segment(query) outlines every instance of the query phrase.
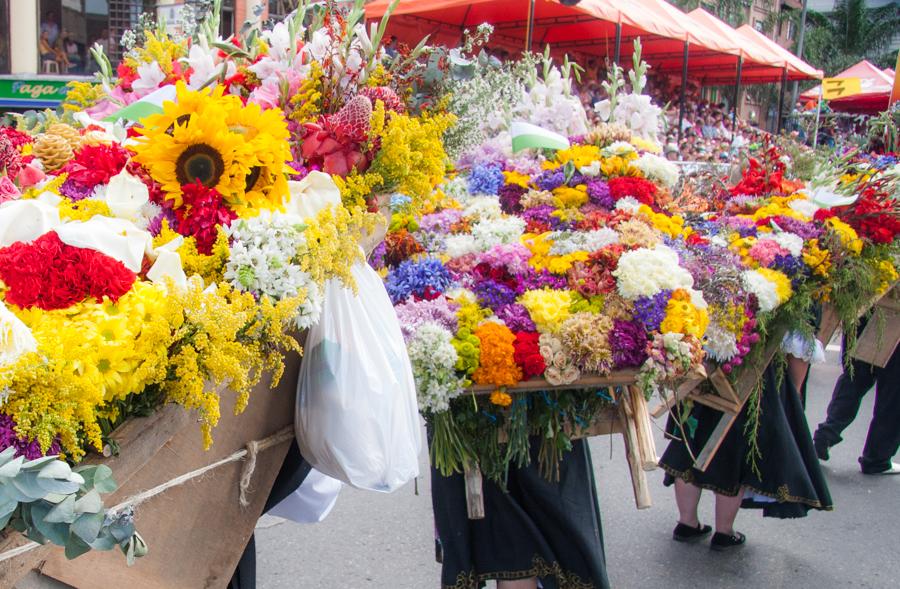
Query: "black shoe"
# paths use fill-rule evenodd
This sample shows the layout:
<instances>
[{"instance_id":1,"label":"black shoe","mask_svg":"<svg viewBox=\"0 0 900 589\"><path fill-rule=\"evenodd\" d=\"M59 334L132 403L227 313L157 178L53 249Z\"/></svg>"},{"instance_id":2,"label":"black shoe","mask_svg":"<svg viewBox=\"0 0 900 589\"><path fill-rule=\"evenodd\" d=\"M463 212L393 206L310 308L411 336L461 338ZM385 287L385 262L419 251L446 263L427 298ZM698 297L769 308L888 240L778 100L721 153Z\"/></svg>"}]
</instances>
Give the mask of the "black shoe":
<instances>
[{"instance_id":1,"label":"black shoe","mask_svg":"<svg viewBox=\"0 0 900 589\"><path fill-rule=\"evenodd\" d=\"M819 439L814 439L814 446L815 452L818 458L822 461L828 461L830 457L829 454L829 447L827 443L823 440Z\"/></svg>"},{"instance_id":2,"label":"black shoe","mask_svg":"<svg viewBox=\"0 0 900 589\"><path fill-rule=\"evenodd\" d=\"M740 532L736 532L732 535L729 535L716 532L713 536L711 541L710 548L716 551L724 551L743 545L746 540L746 536Z\"/></svg>"},{"instance_id":3,"label":"black shoe","mask_svg":"<svg viewBox=\"0 0 900 589\"><path fill-rule=\"evenodd\" d=\"M706 537L712 531L712 527L708 525L703 525L698 523L698 527L693 527L680 523L679 522L673 532L673 540L680 542L695 542L702 538Z\"/></svg>"}]
</instances>

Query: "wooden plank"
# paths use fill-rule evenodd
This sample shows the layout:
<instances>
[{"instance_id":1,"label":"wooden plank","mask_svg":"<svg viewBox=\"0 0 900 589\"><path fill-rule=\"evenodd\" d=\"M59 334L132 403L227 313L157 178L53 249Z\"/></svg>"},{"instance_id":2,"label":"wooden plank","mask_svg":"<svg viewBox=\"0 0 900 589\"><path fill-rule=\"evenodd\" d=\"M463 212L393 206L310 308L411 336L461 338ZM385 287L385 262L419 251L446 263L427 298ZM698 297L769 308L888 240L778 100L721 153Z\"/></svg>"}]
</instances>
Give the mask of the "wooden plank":
<instances>
[{"instance_id":1,"label":"wooden plank","mask_svg":"<svg viewBox=\"0 0 900 589\"><path fill-rule=\"evenodd\" d=\"M758 360L758 363L751 365L745 363L737 374L733 386L742 406L752 393L765 370L780 347L787 329L784 325L773 330L767 344Z\"/></svg>"},{"instance_id":2,"label":"wooden plank","mask_svg":"<svg viewBox=\"0 0 900 589\"><path fill-rule=\"evenodd\" d=\"M626 415L625 403L620 403L619 418L622 424L625 453L629 466L636 506L639 509L646 509L652 506L652 500L650 494L645 472L641 466L641 460L638 450L637 437L633 423Z\"/></svg>"},{"instance_id":3,"label":"wooden plank","mask_svg":"<svg viewBox=\"0 0 900 589\"><path fill-rule=\"evenodd\" d=\"M512 387L505 387L506 391L510 393L536 391L581 389L588 388L598 388L633 385L637 382L638 371L634 370L615 371L608 375L586 375L570 384L564 385L552 385L543 378L535 378L521 382ZM497 390L497 386L489 384L471 386L467 391L476 394L489 394Z\"/></svg>"},{"instance_id":4,"label":"wooden plank","mask_svg":"<svg viewBox=\"0 0 900 589\"><path fill-rule=\"evenodd\" d=\"M727 401L716 395L705 393L693 395L691 398L694 402L701 404L721 412L739 412L743 404L744 403L736 403Z\"/></svg>"},{"instance_id":5,"label":"wooden plank","mask_svg":"<svg viewBox=\"0 0 900 589\"><path fill-rule=\"evenodd\" d=\"M817 339L825 346L829 344L835 333L840 326L840 320L833 305L826 303L822 307L822 315L818 331L816 335Z\"/></svg>"},{"instance_id":6,"label":"wooden plank","mask_svg":"<svg viewBox=\"0 0 900 589\"><path fill-rule=\"evenodd\" d=\"M223 466L205 476L169 490L141 505L136 511L136 526L149 545L149 553L130 568L125 565L123 555L118 551L88 553L73 561L66 561L61 549L54 547L42 569L43 573L75 587L139 587L143 589L188 589L226 586L260 515L288 448L286 442L258 454L247 509L241 508L238 501L239 485L243 465L241 461ZM223 458L244 447L248 441L264 439L293 422L295 392L300 359L295 353L288 357L285 373L278 388L270 391L268 376L252 391L249 406L241 416L233 416L234 394L227 390L223 395L221 424L213 431L215 441L210 451L203 451L199 426L194 423L178 432L113 494L104 500L113 504L197 468ZM120 451L124 459L130 451L124 444Z\"/></svg>"},{"instance_id":7,"label":"wooden plank","mask_svg":"<svg viewBox=\"0 0 900 589\"><path fill-rule=\"evenodd\" d=\"M893 303L884 305L879 303L858 339L856 348L852 354L852 358L872 365L881 368L885 367L890 360L900 340L900 310L895 309Z\"/></svg>"},{"instance_id":8,"label":"wooden plank","mask_svg":"<svg viewBox=\"0 0 900 589\"><path fill-rule=\"evenodd\" d=\"M631 417L634 421L642 470L651 471L658 468L658 457L653 436L646 399L638 386L628 387L629 397L626 401L631 409Z\"/></svg>"},{"instance_id":9,"label":"wooden plank","mask_svg":"<svg viewBox=\"0 0 900 589\"><path fill-rule=\"evenodd\" d=\"M695 461L694 468L704 472L711 462L728 432L736 420L738 415L737 413L728 413L724 413L716 427Z\"/></svg>"},{"instance_id":10,"label":"wooden plank","mask_svg":"<svg viewBox=\"0 0 900 589\"><path fill-rule=\"evenodd\" d=\"M716 369L710 374L709 379L715 391L725 400L734 403L740 403L741 400L731 384L726 374L720 369Z\"/></svg>"},{"instance_id":11,"label":"wooden plank","mask_svg":"<svg viewBox=\"0 0 900 589\"><path fill-rule=\"evenodd\" d=\"M669 395L657 406L649 413L653 418L657 419L666 413L677 403L683 400L692 394L706 379L705 375L699 375L691 377L680 383L673 393Z\"/></svg>"},{"instance_id":12,"label":"wooden plank","mask_svg":"<svg viewBox=\"0 0 900 589\"><path fill-rule=\"evenodd\" d=\"M473 520L484 519L485 515L482 474L480 470L477 466L470 466L466 465L464 473L468 518Z\"/></svg>"}]
</instances>

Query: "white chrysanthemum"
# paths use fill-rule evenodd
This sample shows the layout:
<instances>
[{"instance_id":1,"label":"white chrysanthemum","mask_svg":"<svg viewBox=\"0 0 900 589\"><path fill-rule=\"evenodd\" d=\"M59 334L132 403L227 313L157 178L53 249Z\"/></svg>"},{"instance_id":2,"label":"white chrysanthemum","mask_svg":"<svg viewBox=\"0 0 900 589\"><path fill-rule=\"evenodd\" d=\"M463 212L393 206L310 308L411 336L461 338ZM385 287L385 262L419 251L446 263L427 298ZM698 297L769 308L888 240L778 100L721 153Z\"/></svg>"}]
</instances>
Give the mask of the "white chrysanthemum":
<instances>
[{"instance_id":1,"label":"white chrysanthemum","mask_svg":"<svg viewBox=\"0 0 900 589\"><path fill-rule=\"evenodd\" d=\"M704 337L704 348L710 358L719 363L727 362L737 355L739 351L736 338L733 333L714 322L710 322Z\"/></svg>"},{"instance_id":2,"label":"white chrysanthemum","mask_svg":"<svg viewBox=\"0 0 900 589\"><path fill-rule=\"evenodd\" d=\"M790 232L777 232L766 238L774 240L779 246L789 251L792 256L799 257L802 253L804 242L802 237Z\"/></svg>"},{"instance_id":3,"label":"white chrysanthemum","mask_svg":"<svg viewBox=\"0 0 900 589\"><path fill-rule=\"evenodd\" d=\"M762 274L755 270L747 270L742 273L742 282L745 289L757 296L758 303L761 311L766 312L774 310L779 305L779 300L776 285Z\"/></svg>"},{"instance_id":4,"label":"white chrysanthemum","mask_svg":"<svg viewBox=\"0 0 900 589\"><path fill-rule=\"evenodd\" d=\"M508 216L495 219L484 219L472 225L471 234L475 241L476 245L480 251L486 251L500 244L518 243L519 239L525 232L526 222L523 218L515 216Z\"/></svg>"},{"instance_id":5,"label":"white chrysanthemum","mask_svg":"<svg viewBox=\"0 0 900 589\"><path fill-rule=\"evenodd\" d=\"M797 199L789 202L788 207L810 219L812 219L820 207L811 200L807 199Z\"/></svg>"},{"instance_id":6,"label":"white chrysanthemum","mask_svg":"<svg viewBox=\"0 0 900 589\"><path fill-rule=\"evenodd\" d=\"M600 229L583 232L575 232L561 231L552 233L549 237L553 242L549 252L554 255L565 255L580 251L594 252L608 245L618 243L619 239L618 233L610 228L605 227Z\"/></svg>"},{"instance_id":7,"label":"white chrysanthemum","mask_svg":"<svg viewBox=\"0 0 900 589\"><path fill-rule=\"evenodd\" d=\"M641 206L641 204L638 200L633 197L628 196L620 199L616 202L615 209L623 211L634 214L638 212Z\"/></svg>"},{"instance_id":8,"label":"white chrysanthemum","mask_svg":"<svg viewBox=\"0 0 900 589\"><path fill-rule=\"evenodd\" d=\"M601 150L601 154L606 157L618 156L623 157L636 152L636 148L630 143L625 141L616 141Z\"/></svg>"},{"instance_id":9,"label":"white chrysanthemum","mask_svg":"<svg viewBox=\"0 0 900 589\"><path fill-rule=\"evenodd\" d=\"M690 273L679 265L678 254L666 245L658 245L654 248L641 248L623 253L613 274L617 279L617 287L620 295L629 300L633 300L641 296L652 296L664 289L674 290L679 288L691 290L693 286L693 278Z\"/></svg>"},{"instance_id":10,"label":"white chrysanthemum","mask_svg":"<svg viewBox=\"0 0 900 589\"><path fill-rule=\"evenodd\" d=\"M458 354L452 344L452 334L437 322L426 322L419 325L407 345L408 352L416 384L419 407L422 412L442 412L449 409L449 401L463 393L463 380L457 376L455 368L458 358Z\"/></svg>"},{"instance_id":11,"label":"white chrysanthemum","mask_svg":"<svg viewBox=\"0 0 900 589\"><path fill-rule=\"evenodd\" d=\"M668 187L674 186L677 182L680 174L679 169L675 164L665 158L649 153L645 153L633 164L644 173L649 178L660 182Z\"/></svg>"},{"instance_id":12,"label":"white chrysanthemum","mask_svg":"<svg viewBox=\"0 0 900 589\"><path fill-rule=\"evenodd\" d=\"M586 166L582 166L579 168L579 172L584 175L594 177L600 175L602 171L601 169L600 162L595 160Z\"/></svg>"},{"instance_id":13,"label":"white chrysanthemum","mask_svg":"<svg viewBox=\"0 0 900 589\"><path fill-rule=\"evenodd\" d=\"M476 221L494 219L498 219L503 216L502 209L496 196L476 196L471 198L464 208L464 215Z\"/></svg>"},{"instance_id":14,"label":"white chrysanthemum","mask_svg":"<svg viewBox=\"0 0 900 589\"><path fill-rule=\"evenodd\" d=\"M257 296L267 296L276 301L305 294L304 302L299 307L295 322L299 329L306 329L319 321L322 305L322 291L309 274L300 268L298 252L306 245L303 229L286 216L264 212L255 218L238 220L225 229L230 239L229 257L225 267L224 278L239 290L250 292Z\"/></svg>"},{"instance_id":15,"label":"white chrysanthemum","mask_svg":"<svg viewBox=\"0 0 900 589\"><path fill-rule=\"evenodd\" d=\"M444 242L444 251L451 259L461 257L471 253L477 253L479 249L474 237L469 234L448 235Z\"/></svg>"}]
</instances>

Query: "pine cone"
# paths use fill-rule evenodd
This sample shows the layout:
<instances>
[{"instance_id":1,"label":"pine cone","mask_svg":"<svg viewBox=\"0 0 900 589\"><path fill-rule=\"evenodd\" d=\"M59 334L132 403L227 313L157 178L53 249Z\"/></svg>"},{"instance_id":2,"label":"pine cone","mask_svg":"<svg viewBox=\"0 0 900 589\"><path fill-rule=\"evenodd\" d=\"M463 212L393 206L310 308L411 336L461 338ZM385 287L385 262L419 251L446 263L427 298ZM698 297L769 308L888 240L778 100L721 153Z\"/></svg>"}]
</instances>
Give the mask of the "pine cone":
<instances>
[{"instance_id":1,"label":"pine cone","mask_svg":"<svg viewBox=\"0 0 900 589\"><path fill-rule=\"evenodd\" d=\"M631 132L626 126L619 124L612 124L600 123L589 133L588 137L591 142L601 147L607 146L617 141L623 141L628 142L631 138Z\"/></svg>"},{"instance_id":2,"label":"pine cone","mask_svg":"<svg viewBox=\"0 0 900 589\"><path fill-rule=\"evenodd\" d=\"M59 136L67 140L74 151L81 145L82 137L78 130L65 123L54 123L48 127L45 133Z\"/></svg>"},{"instance_id":3,"label":"pine cone","mask_svg":"<svg viewBox=\"0 0 900 589\"><path fill-rule=\"evenodd\" d=\"M41 161L46 172L52 172L64 167L73 156L73 151L72 147L67 139L59 135L46 133L39 136L35 141L33 145L33 155Z\"/></svg>"}]
</instances>

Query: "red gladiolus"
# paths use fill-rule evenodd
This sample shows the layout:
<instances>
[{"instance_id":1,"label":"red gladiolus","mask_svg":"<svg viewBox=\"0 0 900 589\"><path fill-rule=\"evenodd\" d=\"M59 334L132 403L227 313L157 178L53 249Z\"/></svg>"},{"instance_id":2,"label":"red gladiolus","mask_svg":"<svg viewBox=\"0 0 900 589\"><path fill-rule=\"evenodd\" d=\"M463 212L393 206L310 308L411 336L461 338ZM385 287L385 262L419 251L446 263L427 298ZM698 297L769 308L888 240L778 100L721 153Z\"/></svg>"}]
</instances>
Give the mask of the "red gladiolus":
<instances>
[{"instance_id":1,"label":"red gladiolus","mask_svg":"<svg viewBox=\"0 0 900 589\"><path fill-rule=\"evenodd\" d=\"M65 309L90 297L99 301L105 296L114 301L129 291L136 278L135 274L118 261L95 250L74 247L63 243L55 232L49 232L30 243L19 242L0 250L0 278L8 287L5 297L6 302L24 308L37 307L44 310Z\"/></svg>"}]
</instances>

